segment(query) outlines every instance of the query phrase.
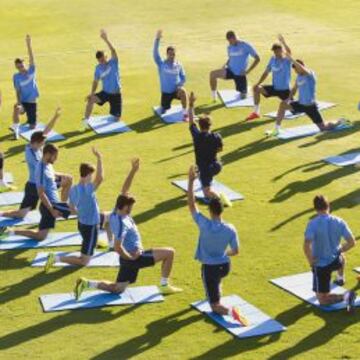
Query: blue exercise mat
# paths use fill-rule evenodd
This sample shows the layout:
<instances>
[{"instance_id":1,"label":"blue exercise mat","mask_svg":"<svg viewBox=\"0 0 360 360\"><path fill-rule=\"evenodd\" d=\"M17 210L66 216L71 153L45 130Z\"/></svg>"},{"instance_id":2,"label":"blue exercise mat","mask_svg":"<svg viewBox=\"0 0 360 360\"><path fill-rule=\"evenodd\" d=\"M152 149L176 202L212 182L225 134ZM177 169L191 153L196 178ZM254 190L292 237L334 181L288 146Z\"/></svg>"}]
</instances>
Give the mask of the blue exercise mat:
<instances>
[{"instance_id":1,"label":"blue exercise mat","mask_svg":"<svg viewBox=\"0 0 360 360\"><path fill-rule=\"evenodd\" d=\"M29 124L21 124L19 129L19 133L21 137L30 142L31 137L34 132L37 131L43 131L45 128L47 126L41 123L38 123L35 129L30 129L30 128ZM60 134L53 130L52 130L47 134L47 138L46 141L50 142L54 142L64 140L65 138L64 136ZM14 131L13 125L9 128L13 131Z\"/></svg>"},{"instance_id":2,"label":"blue exercise mat","mask_svg":"<svg viewBox=\"0 0 360 360\"><path fill-rule=\"evenodd\" d=\"M244 107L250 107L254 106L254 101L252 96L248 96L247 98L243 99L240 98L240 93L235 90L232 90L228 89L226 90L219 90L218 93L222 101L227 108Z\"/></svg>"},{"instance_id":3,"label":"blue exercise mat","mask_svg":"<svg viewBox=\"0 0 360 360\"><path fill-rule=\"evenodd\" d=\"M318 108L321 111L337 106L336 105L335 103L320 101L317 102ZM285 113L285 117L283 118L290 120L298 118L307 114L304 113L300 113L294 114L290 111L288 109ZM264 115L266 117L276 119L277 115L277 111L273 111Z\"/></svg>"},{"instance_id":4,"label":"blue exercise mat","mask_svg":"<svg viewBox=\"0 0 360 360\"><path fill-rule=\"evenodd\" d=\"M39 248L55 247L66 246L80 246L82 243L82 239L80 233L70 232L66 232L54 233L50 232L46 239L42 241L39 241L18 235L14 235L5 237L0 240L0 250L24 249Z\"/></svg>"},{"instance_id":5,"label":"blue exercise mat","mask_svg":"<svg viewBox=\"0 0 360 360\"><path fill-rule=\"evenodd\" d=\"M4 173L4 177L3 179L5 183L7 183L12 184L14 181L12 173L6 172Z\"/></svg>"},{"instance_id":6,"label":"blue exercise mat","mask_svg":"<svg viewBox=\"0 0 360 360\"><path fill-rule=\"evenodd\" d=\"M232 190L226 186L215 180L214 180L212 184L212 187L216 193L223 193L227 196L230 201L242 200L244 199L243 195ZM194 191L196 199L200 200L204 202L207 202L207 200L204 196L202 189L202 187L198 179L196 179L194 185ZM188 180L173 180L172 184L180 188L184 191L187 192L188 186Z\"/></svg>"},{"instance_id":7,"label":"blue exercise mat","mask_svg":"<svg viewBox=\"0 0 360 360\"><path fill-rule=\"evenodd\" d=\"M317 299L315 294L312 290L313 282L313 276L312 272L303 273L294 275L286 276L275 279L270 280L270 282L288 292L307 302L316 307L328 312L344 309L346 309L346 304L343 302L326 306L324 305L320 305ZM342 294L347 290L342 287L332 284L331 288L331 292L335 294ZM355 306L360 306L360 298L357 298Z\"/></svg>"},{"instance_id":8,"label":"blue exercise mat","mask_svg":"<svg viewBox=\"0 0 360 360\"><path fill-rule=\"evenodd\" d=\"M164 122L169 124L178 123L184 123L183 118L183 109L181 105L174 105L164 113L162 115L161 111L161 107L159 106L154 106L153 109L156 115L158 115Z\"/></svg>"},{"instance_id":9,"label":"blue exercise mat","mask_svg":"<svg viewBox=\"0 0 360 360\"><path fill-rule=\"evenodd\" d=\"M352 165L356 165L354 164L360 163L360 152L356 152L354 153L350 153L342 155L337 156L333 156L325 158L324 161L331 164L342 167Z\"/></svg>"},{"instance_id":10,"label":"blue exercise mat","mask_svg":"<svg viewBox=\"0 0 360 360\"><path fill-rule=\"evenodd\" d=\"M0 193L0 206L6 206L19 204L21 203L24 196L24 192L16 192L8 191L10 192L6 192Z\"/></svg>"},{"instance_id":11,"label":"blue exercise mat","mask_svg":"<svg viewBox=\"0 0 360 360\"><path fill-rule=\"evenodd\" d=\"M73 293L53 294L40 296L40 301L42 305L44 312L52 312L57 311L81 309L105 307L106 306L133 305L147 303L164 302L164 298L157 286L142 286L140 287L131 287L125 290L125 292L121 294L113 294L99 290L91 291L85 291L77 302L75 299Z\"/></svg>"},{"instance_id":12,"label":"blue exercise mat","mask_svg":"<svg viewBox=\"0 0 360 360\"><path fill-rule=\"evenodd\" d=\"M319 129L316 124L312 124L308 125L305 125L291 128L281 129L279 135L276 137L279 139L286 140L298 138L303 137L312 136L321 133ZM341 125L328 132L345 130L350 128L353 126L345 125Z\"/></svg>"},{"instance_id":13,"label":"blue exercise mat","mask_svg":"<svg viewBox=\"0 0 360 360\"><path fill-rule=\"evenodd\" d=\"M212 312L210 305L206 300L196 302L191 304L191 306L208 316L219 325L236 337L241 338L246 338L265 335L280 332L287 329L280 323L267 315L257 308L236 295L232 295L221 298L221 303L228 307L237 306L244 317L248 320L249 324L247 327L234 320L231 316L222 316Z\"/></svg>"},{"instance_id":14,"label":"blue exercise mat","mask_svg":"<svg viewBox=\"0 0 360 360\"><path fill-rule=\"evenodd\" d=\"M116 118L111 115L106 115L104 116L94 116L90 117L88 121L88 125L92 128L94 132L100 135L112 134L117 133L122 133L131 131L131 129L122 121L117 121Z\"/></svg>"},{"instance_id":15,"label":"blue exercise mat","mask_svg":"<svg viewBox=\"0 0 360 360\"><path fill-rule=\"evenodd\" d=\"M17 226L34 225L39 224L41 217L40 212L36 210L33 210L28 213L23 219L19 219L4 217L0 216L0 227L5 226ZM73 219L77 217L76 215L71 215L68 219ZM57 218L56 221L62 221L66 219L61 218Z\"/></svg>"},{"instance_id":16,"label":"blue exercise mat","mask_svg":"<svg viewBox=\"0 0 360 360\"><path fill-rule=\"evenodd\" d=\"M95 251L86 267L119 267L119 256L115 251L103 252ZM33 267L44 267L48 258L49 252L39 252L36 256L31 265ZM80 257L80 251L76 251L74 252L55 252L55 255L66 256L75 256ZM74 266L69 264L61 262L57 262L52 266L57 267L63 267Z\"/></svg>"}]
</instances>

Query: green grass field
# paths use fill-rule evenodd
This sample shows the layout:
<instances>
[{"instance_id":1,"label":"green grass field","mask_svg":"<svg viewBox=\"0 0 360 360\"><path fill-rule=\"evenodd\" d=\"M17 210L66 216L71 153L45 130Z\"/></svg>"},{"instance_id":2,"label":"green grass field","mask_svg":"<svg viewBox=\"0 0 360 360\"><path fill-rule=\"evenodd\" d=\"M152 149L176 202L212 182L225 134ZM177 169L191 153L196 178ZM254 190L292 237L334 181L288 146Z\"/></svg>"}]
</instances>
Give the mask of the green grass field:
<instances>
[{"instance_id":1,"label":"green grass field","mask_svg":"<svg viewBox=\"0 0 360 360\"><path fill-rule=\"evenodd\" d=\"M8 130L15 97L12 86L13 58L25 55L24 35L31 32L38 69L41 119L48 119L58 104L63 107L63 115L56 129L68 138L59 144L61 151L56 170L72 173L76 178L80 161L93 161L91 146L97 146L104 154L106 179L98 194L102 209L111 209L133 156L142 157L142 168L132 188L138 199L134 214L146 247L170 245L178 250L172 281L185 289L184 293L166 299L164 303L135 307L119 307L44 314L38 300L39 295L70 291L79 276L114 279L117 269L52 270L50 275L29 266L37 250L0 252L0 359L21 359L31 357L35 359L202 359L238 358L248 359L359 359L360 312L352 316L342 313L324 314L268 283L268 279L307 270L307 264L302 253L303 231L311 214L312 197L318 193L326 194L332 201L334 213L345 218L357 236L360 232L359 213L359 172L352 167L339 168L321 163L323 157L359 148L358 132L360 124L357 110L360 54L358 17L360 10L357 0L334 1L232 0L184 0L180 2L111 0L18 1L2 0L0 28L0 85L3 95L0 130L0 149L6 153L7 169L15 175L17 185L22 188L27 175L23 152L25 141L14 142ZM224 294L237 293L288 327L288 331L281 334L245 340L236 339L190 308L189 303L204 297L198 262L192 260L198 233L188 213L184 194L169 183L172 179L184 176L193 159L190 135L185 125L165 125L152 114L151 106L159 101L157 71L152 59L153 36L158 28L164 29L163 45L174 43L188 76L187 88L195 90L198 95L198 112L212 110L215 127L224 137L224 169L218 179L245 195L245 201L237 203L225 213L225 218L237 227L241 241L241 254L233 261L232 272L224 284ZM353 130L284 142L264 138L264 131L273 125L270 120L242 123L249 110L228 110L220 105L209 105L208 72L223 64L226 56L224 34L231 28L257 47L262 58L261 65L249 76L252 84L258 79L270 56L270 47L279 32L284 34L296 57L301 57L318 75L318 99L339 103L337 107L324 113L327 118L345 116L356 122ZM105 47L97 34L103 26L118 49L121 65L124 102L123 118L135 131L123 135L100 137L90 132L77 132L93 74L95 50ZM355 249L348 256L347 287L356 287L355 276L351 269L360 265L359 249ZM159 268L141 272L139 284L158 284ZM58 223L58 231L76 231L76 222ZM262 102L263 113L277 108L276 99ZM295 124L309 123L309 119L301 118ZM221 83L221 87L231 87L231 83ZM97 107L96 113L107 111Z\"/></svg>"}]
</instances>

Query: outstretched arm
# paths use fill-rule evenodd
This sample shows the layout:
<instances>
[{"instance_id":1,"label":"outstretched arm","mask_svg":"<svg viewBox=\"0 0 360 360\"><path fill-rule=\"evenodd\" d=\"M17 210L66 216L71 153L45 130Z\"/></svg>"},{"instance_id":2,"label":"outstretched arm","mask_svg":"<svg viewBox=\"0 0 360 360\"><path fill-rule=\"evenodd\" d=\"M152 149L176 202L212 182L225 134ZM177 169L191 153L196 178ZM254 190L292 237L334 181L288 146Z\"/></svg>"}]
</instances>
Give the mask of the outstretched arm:
<instances>
[{"instance_id":1,"label":"outstretched arm","mask_svg":"<svg viewBox=\"0 0 360 360\"><path fill-rule=\"evenodd\" d=\"M32 48L31 38L30 35L26 35L26 42L28 53L29 59L29 63L32 67L35 63L34 62L34 56Z\"/></svg>"},{"instance_id":2,"label":"outstretched arm","mask_svg":"<svg viewBox=\"0 0 360 360\"><path fill-rule=\"evenodd\" d=\"M95 147L92 148L93 153L96 157L97 158L97 162L96 173L93 185L94 185L95 190L99 187L102 182L104 178L103 165L102 160L102 156L100 152L99 153Z\"/></svg>"},{"instance_id":3,"label":"outstretched arm","mask_svg":"<svg viewBox=\"0 0 360 360\"><path fill-rule=\"evenodd\" d=\"M103 29L101 29L100 33L100 37L102 38L109 48L111 52L111 57L114 59L118 60L118 56L115 48L112 44L108 38L106 31Z\"/></svg>"},{"instance_id":4,"label":"outstretched arm","mask_svg":"<svg viewBox=\"0 0 360 360\"><path fill-rule=\"evenodd\" d=\"M138 158L136 158L131 161L131 163L132 167L123 185L121 190L121 194L126 195L128 194L132 184L134 176L139 169L140 163L140 159Z\"/></svg>"},{"instance_id":5,"label":"outstretched arm","mask_svg":"<svg viewBox=\"0 0 360 360\"><path fill-rule=\"evenodd\" d=\"M194 193L194 182L197 176L196 174L196 170L194 166L191 166L189 170L188 179L188 189L187 196L188 206L191 214L197 213L199 212L197 207L196 205Z\"/></svg>"},{"instance_id":6,"label":"outstretched arm","mask_svg":"<svg viewBox=\"0 0 360 360\"><path fill-rule=\"evenodd\" d=\"M279 42L284 46L286 53L291 54L291 50L289 46L287 44L284 37L280 34L279 33L278 38Z\"/></svg>"},{"instance_id":7,"label":"outstretched arm","mask_svg":"<svg viewBox=\"0 0 360 360\"><path fill-rule=\"evenodd\" d=\"M160 39L161 41L162 34L162 30L158 30L156 34L155 40L154 42L153 53L153 57L155 62L158 66L161 65L162 61L159 51Z\"/></svg>"},{"instance_id":8,"label":"outstretched arm","mask_svg":"<svg viewBox=\"0 0 360 360\"><path fill-rule=\"evenodd\" d=\"M180 84L179 82L178 87L182 87L185 84L186 80L186 75L183 67L181 66L179 74L180 80Z\"/></svg>"},{"instance_id":9,"label":"outstretched arm","mask_svg":"<svg viewBox=\"0 0 360 360\"><path fill-rule=\"evenodd\" d=\"M286 55L288 58L292 63L298 71L305 73L306 75L310 75L311 73L311 71L307 68L298 62L294 59L292 58L291 54L287 53Z\"/></svg>"},{"instance_id":10,"label":"outstretched arm","mask_svg":"<svg viewBox=\"0 0 360 360\"><path fill-rule=\"evenodd\" d=\"M50 132L54 127L58 119L60 118L61 114L61 109L59 106L58 109L57 107L53 116L43 131L43 132L44 135L48 135Z\"/></svg>"},{"instance_id":11,"label":"outstretched arm","mask_svg":"<svg viewBox=\"0 0 360 360\"><path fill-rule=\"evenodd\" d=\"M194 111L194 106L196 99L196 98L193 92L191 92L189 98L189 125L191 126L195 124L194 119L195 116Z\"/></svg>"}]
</instances>

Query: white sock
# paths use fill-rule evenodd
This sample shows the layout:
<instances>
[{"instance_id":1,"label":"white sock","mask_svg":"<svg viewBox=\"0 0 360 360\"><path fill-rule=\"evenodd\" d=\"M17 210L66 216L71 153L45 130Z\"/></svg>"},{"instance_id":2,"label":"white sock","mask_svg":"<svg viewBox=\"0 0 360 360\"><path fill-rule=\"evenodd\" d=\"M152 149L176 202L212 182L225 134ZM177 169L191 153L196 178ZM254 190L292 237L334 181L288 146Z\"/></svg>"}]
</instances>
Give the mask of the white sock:
<instances>
[{"instance_id":1,"label":"white sock","mask_svg":"<svg viewBox=\"0 0 360 360\"><path fill-rule=\"evenodd\" d=\"M183 109L183 113L184 115L188 115L188 110L187 109Z\"/></svg>"},{"instance_id":2,"label":"white sock","mask_svg":"<svg viewBox=\"0 0 360 360\"><path fill-rule=\"evenodd\" d=\"M97 289L99 281L98 283L98 281L90 280L89 279L88 284L89 288Z\"/></svg>"},{"instance_id":3,"label":"white sock","mask_svg":"<svg viewBox=\"0 0 360 360\"><path fill-rule=\"evenodd\" d=\"M9 230L8 231L8 235L10 236L14 236L15 235L15 231L11 229Z\"/></svg>"},{"instance_id":4,"label":"white sock","mask_svg":"<svg viewBox=\"0 0 360 360\"><path fill-rule=\"evenodd\" d=\"M162 286L164 286L168 285L168 278L161 277L160 284Z\"/></svg>"},{"instance_id":5,"label":"white sock","mask_svg":"<svg viewBox=\"0 0 360 360\"><path fill-rule=\"evenodd\" d=\"M0 186L5 187L6 187L6 184L2 178L0 181Z\"/></svg>"},{"instance_id":6,"label":"white sock","mask_svg":"<svg viewBox=\"0 0 360 360\"><path fill-rule=\"evenodd\" d=\"M281 125L276 124L275 127L276 130L280 130L281 129Z\"/></svg>"},{"instance_id":7,"label":"white sock","mask_svg":"<svg viewBox=\"0 0 360 360\"><path fill-rule=\"evenodd\" d=\"M212 90L211 92L212 96L212 98L216 100L217 98L217 91L216 90Z\"/></svg>"},{"instance_id":8,"label":"white sock","mask_svg":"<svg viewBox=\"0 0 360 360\"><path fill-rule=\"evenodd\" d=\"M350 291L346 291L343 296L343 299L346 303L348 301L350 293Z\"/></svg>"},{"instance_id":9,"label":"white sock","mask_svg":"<svg viewBox=\"0 0 360 360\"><path fill-rule=\"evenodd\" d=\"M344 280L344 275L337 274L336 276L337 280Z\"/></svg>"},{"instance_id":10,"label":"white sock","mask_svg":"<svg viewBox=\"0 0 360 360\"><path fill-rule=\"evenodd\" d=\"M59 255L55 255L54 258L55 262L60 262L60 256Z\"/></svg>"},{"instance_id":11,"label":"white sock","mask_svg":"<svg viewBox=\"0 0 360 360\"><path fill-rule=\"evenodd\" d=\"M260 105L258 104L259 105L255 105L254 108L254 112L257 114L261 113L260 112Z\"/></svg>"},{"instance_id":12,"label":"white sock","mask_svg":"<svg viewBox=\"0 0 360 360\"><path fill-rule=\"evenodd\" d=\"M14 123L13 126L14 130L18 130L19 128L19 124L18 123Z\"/></svg>"}]
</instances>

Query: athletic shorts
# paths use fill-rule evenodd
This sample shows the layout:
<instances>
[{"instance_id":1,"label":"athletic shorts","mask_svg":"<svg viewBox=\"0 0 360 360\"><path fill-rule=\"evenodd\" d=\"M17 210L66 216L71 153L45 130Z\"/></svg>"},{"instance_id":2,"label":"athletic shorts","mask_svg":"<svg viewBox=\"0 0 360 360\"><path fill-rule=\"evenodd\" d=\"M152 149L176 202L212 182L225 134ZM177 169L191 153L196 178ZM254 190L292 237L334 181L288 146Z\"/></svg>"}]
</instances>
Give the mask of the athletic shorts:
<instances>
[{"instance_id":1,"label":"athletic shorts","mask_svg":"<svg viewBox=\"0 0 360 360\"><path fill-rule=\"evenodd\" d=\"M174 99L179 99L178 94L177 96L177 91L176 91L172 93L162 93L161 96L161 107L163 111L165 111L171 108L171 104Z\"/></svg>"},{"instance_id":2,"label":"athletic shorts","mask_svg":"<svg viewBox=\"0 0 360 360\"><path fill-rule=\"evenodd\" d=\"M215 176L220 173L222 169L222 165L220 162L216 161L208 165L202 166L198 165L199 173L199 179L202 186L204 188L211 186L214 176Z\"/></svg>"},{"instance_id":3,"label":"athletic shorts","mask_svg":"<svg viewBox=\"0 0 360 360\"><path fill-rule=\"evenodd\" d=\"M94 254L94 250L96 246L98 237L98 225L88 225L82 224L78 221L78 229L81 235L82 239L81 254L89 256L91 256Z\"/></svg>"},{"instance_id":4,"label":"athletic shorts","mask_svg":"<svg viewBox=\"0 0 360 360\"><path fill-rule=\"evenodd\" d=\"M215 304L220 302L221 294L221 283L222 279L228 275L230 270L230 263L222 263L224 264L213 265L209 265L203 264L201 268L203 284L204 284L206 295L210 304Z\"/></svg>"},{"instance_id":5,"label":"athletic shorts","mask_svg":"<svg viewBox=\"0 0 360 360\"><path fill-rule=\"evenodd\" d=\"M48 209L41 203L39 208L41 216L41 219L39 225L39 230L51 229L55 228L56 218L54 218ZM60 203L53 204L53 207L61 213L61 217L65 218L66 219L70 216L70 212L69 205L66 203Z\"/></svg>"},{"instance_id":6,"label":"athletic shorts","mask_svg":"<svg viewBox=\"0 0 360 360\"><path fill-rule=\"evenodd\" d=\"M343 265L343 259L340 254L333 262L328 265L324 267L313 267L312 272L313 270L313 291L317 293L329 293L331 286L331 278L332 272L339 270Z\"/></svg>"},{"instance_id":7,"label":"athletic shorts","mask_svg":"<svg viewBox=\"0 0 360 360\"><path fill-rule=\"evenodd\" d=\"M243 94L247 94L248 87L247 84L247 77L244 75L236 75L228 68L226 68L226 79L233 79L235 84L236 90L241 93Z\"/></svg>"},{"instance_id":8,"label":"athletic shorts","mask_svg":"<svg viewBox=\"0 0 360 360\"><path fill-rule=\"evenodd\" d=\"M271 85L264 85L263 87L264 91L265 89L266 95L264 94L265 97L277 97L281 99L281 100L285 100L289 98L290 92L290 90L277 90Z\"/></svg>"},{"instance_id":9,"label":"athletic shorts","mask_svg":"<svg viewBox=\"0 0 360 360\"><path fill-rule=\"evenodd\" d=\"M38 204L39 198L37 189L36 184L29 182L27 182L25 186L24 196L22 202L20 206L20 209L30 208L32 210L36 209Z\"/></svg>"},{"instance_id":10,"label":"athletic shorts","mask_svg":"<svg viewBox=\"0 0 360 360\"><path fill-rule=\"evenodd\" d=\"M154 266L155 262L152 250L146 250L135 260L130 260L124 259L120 257L120 267L116 282L120 283L125 282L131 283L135 283L138 275L139 270L142 268L150 267Z\"/></svg>"},{"instance_id":11,"label":"athletic shorts","mask_svg":"<svg viewBox=\"0 0 360 360\"><path fill-rule=\"evenodd\" d=\"M25 115L26 113L27 119L27 123L31 125L36 125L37 121L37 103L31 103L23 102L22 105Z\"/></svg>"},{"instance_id":12,"label":"athletic shorts","mask_svg":"<svg viewBox=\"0 0 360 360\"><path fill-rule=\"evenodd\" d=\"M292 108L291 112L294 114L301 113L305 113L316 125L321 124L324 122L321 114L318 108L317 104L305 105L300 104L298 101L291 101L289 104Z\"/></svg>"},{"instance_id":13,"label":"athletic shorts","mask_svg":"<svg viewBox=\"0 0 360 360\"><path fill-rule=\"evenodd\" d=\"M108 102L109 102L110 106L110 114L114 116L115 117L121 117L122 111L122 97L121 93L117 93L113 94L105 92L106 91L102 91L94 95L101 101L97 104L101 106Z\"/></svg>"}]
</instances>

